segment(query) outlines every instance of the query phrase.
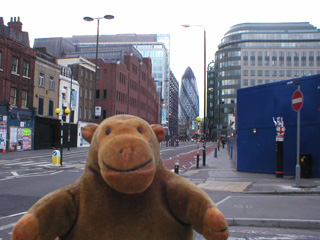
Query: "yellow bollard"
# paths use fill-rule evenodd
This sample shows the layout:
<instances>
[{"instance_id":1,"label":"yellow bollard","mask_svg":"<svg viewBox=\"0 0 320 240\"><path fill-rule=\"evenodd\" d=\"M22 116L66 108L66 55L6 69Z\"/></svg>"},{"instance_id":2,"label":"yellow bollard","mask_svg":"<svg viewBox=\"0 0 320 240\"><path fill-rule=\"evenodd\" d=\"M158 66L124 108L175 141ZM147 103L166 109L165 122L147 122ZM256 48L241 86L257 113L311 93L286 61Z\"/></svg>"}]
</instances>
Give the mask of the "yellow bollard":
<instances>
[{"instance_id":1,"label":"yellow bollard","mask_svg":"<svg viewBox=\"0 0 320 240\"><path fill-rule=\"evenodd\" d=\"M61 161L60 152L59 150L54 150L52 154L52 164L55 166L60 166Z\"/></svg>"}]
</instances>

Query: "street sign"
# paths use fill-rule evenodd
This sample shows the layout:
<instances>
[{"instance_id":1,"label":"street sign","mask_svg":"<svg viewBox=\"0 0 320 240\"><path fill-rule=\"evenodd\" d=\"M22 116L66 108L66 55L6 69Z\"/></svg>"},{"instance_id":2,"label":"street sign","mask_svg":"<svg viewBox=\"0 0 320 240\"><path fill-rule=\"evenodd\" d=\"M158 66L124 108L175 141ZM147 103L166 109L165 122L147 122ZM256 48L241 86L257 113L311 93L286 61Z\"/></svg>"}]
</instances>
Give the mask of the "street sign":
<instances>
[{"instance_id":1,"label":"street sign","mask_svg":"<svg viewBox=\"0 0 320 240\"><path fill-rule=\"evenodd\" d=\"M292 107L294 111L299 112L303 105L303 95L301 91L299 90L297 90L293 93L292 98Z\"/></svg>"},{"instance_id":2,"label":"street sign","mask_svg":"<svg viewBox=\"0 0 320 240\"><path fill-rule=\"evenodd\" d=\"M100 117L101 115L101 107L100 106L96 106L95 109L95 117Z\"/></svg>"}]
</instances>

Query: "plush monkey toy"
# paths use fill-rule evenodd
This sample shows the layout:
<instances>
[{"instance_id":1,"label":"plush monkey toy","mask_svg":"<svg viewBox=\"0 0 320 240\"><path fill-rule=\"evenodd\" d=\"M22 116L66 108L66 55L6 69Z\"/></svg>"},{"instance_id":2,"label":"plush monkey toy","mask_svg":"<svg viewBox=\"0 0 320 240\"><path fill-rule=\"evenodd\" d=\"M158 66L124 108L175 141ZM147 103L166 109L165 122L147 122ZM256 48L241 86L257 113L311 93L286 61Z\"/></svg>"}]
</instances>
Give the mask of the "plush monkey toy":
<instances>
[{"instance_id":1,"label":"plush monkey toy","mask_svg":"<svg viewBox=\"0 0 320 240\"><path fill-rule=\"evenodd\" d=\"M186 179L173 173L165 168L160 155L160 142L165 138L166 132L161 125L150 125L140 118L129 115L117 115L104 120L100 125L94 124L87 125L82 132L83 137L91 143L85 168L81 177L70 185L46 195L31 207L27 214L22 217L14 227L12 235L12 240L53 240L57 237L62 240L118 240L123 239L146 240L156 239L163 240L193 239L193 228L207 239L228 239L228 229L226 219L218 209L208 195Z\"/></svg>"}]
</instances>

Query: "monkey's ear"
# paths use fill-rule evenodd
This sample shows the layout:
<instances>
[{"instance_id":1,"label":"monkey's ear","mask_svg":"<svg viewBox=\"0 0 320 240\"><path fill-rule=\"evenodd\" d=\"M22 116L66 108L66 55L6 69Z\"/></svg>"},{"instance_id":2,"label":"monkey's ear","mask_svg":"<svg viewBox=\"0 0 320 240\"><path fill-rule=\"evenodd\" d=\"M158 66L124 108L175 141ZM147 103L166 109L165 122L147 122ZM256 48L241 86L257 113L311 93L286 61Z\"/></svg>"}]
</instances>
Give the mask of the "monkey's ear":
<instances>
[{"instance_id":1,"label":"monkey's ear","mask_svg":"<svg viewBox=\"0 0 320 240\"><path fill-rule=\"evenodd\" d=\"M153 130L156 135L159 142L163 141L166 135L166 131L162 126L157 124L155 124L151 125L151 126Z\"/></svg>"},{"instance_id":2,"label":"monkey's ear","mask_svg":"<svg viewBox=\"0 0 320 240\"><path fill-rule=\"evenodd\" d=\"M92 137L95 131L99 125L97 124L90 124L86 125L83 129L82 127L82 135L85 140L90 143L91 143Z\"/></svg>"}]
</instances>

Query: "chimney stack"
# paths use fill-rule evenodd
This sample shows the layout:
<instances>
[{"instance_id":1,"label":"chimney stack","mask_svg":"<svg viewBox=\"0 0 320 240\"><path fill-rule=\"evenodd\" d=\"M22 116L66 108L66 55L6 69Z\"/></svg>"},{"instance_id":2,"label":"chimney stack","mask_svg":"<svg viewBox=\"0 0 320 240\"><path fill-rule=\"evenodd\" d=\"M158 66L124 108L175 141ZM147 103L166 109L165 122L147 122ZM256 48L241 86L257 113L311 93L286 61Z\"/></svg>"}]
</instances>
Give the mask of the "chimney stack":
<instances>
[{"instance_id":1,"label":"chimney stack","mask_svg":"<svg viewBox=\"0 0 320 240\"><path fill-rule=\"evenodd\" d=\"M17 31L23 32L22 31L22 23L20 21L20 17L16 18L15 16L13 21L13 19L12 16L9 23L8 21L8 27L15 29Z\"/></svg>"}]
</instances>

